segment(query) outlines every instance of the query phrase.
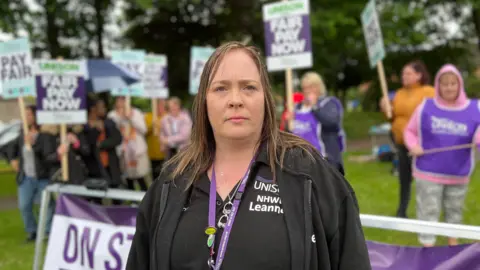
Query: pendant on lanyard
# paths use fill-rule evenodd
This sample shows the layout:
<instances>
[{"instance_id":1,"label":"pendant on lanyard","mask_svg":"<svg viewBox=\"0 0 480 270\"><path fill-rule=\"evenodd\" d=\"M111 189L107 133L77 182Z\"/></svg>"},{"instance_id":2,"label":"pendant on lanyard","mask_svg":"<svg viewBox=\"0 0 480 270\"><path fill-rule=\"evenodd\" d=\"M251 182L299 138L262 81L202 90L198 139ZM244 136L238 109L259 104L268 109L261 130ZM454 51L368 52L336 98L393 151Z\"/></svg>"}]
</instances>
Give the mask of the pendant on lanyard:
<instances>
[{"instance_id":1,"label":"pendant on lanyard","mask_svg":"<svg viewBox=\"0 0 480 270\"><path fill-rule=\"evenodd\" d=\"M226 249L229 239L233 223L236 216L239 205L243 195L253 162L256 158L253 158L243 178L242 179L234 197L234 202L227 202L232 206L224 210L223 214L227 217L227 221L221 224L217 224L218 228L224 228L224 232L222 235L218 251L217 262L213 259L216 233L218 231L215 223L216 217L216 178L214 164L212 167L212 177L210 185L209 203L208 222L208 226L205 230L205 234L207 235L207 246L210 250L210 255L207 263L210 268L216 270L220 269L224 258Z\"/></svg>"}]
</instances>

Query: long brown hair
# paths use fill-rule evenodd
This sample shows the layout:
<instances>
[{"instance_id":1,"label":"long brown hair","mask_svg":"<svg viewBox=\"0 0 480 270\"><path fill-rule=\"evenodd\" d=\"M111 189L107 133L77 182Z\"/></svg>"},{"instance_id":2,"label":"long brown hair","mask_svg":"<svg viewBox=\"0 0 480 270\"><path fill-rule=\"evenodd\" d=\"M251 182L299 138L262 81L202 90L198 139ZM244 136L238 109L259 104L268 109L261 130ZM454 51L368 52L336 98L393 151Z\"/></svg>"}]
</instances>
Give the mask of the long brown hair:
<instances>
[{"instance_id":1,"label":"long brown hair","mask_svg":"<svg viewBox=\"0 0 480 270\"><path fill-rule=\"evenodd\" d=\"M259 71L265 99L265 115L260 139L257 145L265 144L268 154L269 164L275 179L275 167L278 163L282 168L286 150L296 146L302 149L313 158L310 152L312 148L308 142L294 135L279 130L276 120L275 109L275 103L270 84L267 69L258 50L254 47L245 45L239 42L228 42L217 48L205 65L201 77L198 93L193 102L193 111L194 121L190 144L171 159L166 162L165 166L174 166L173 170L170 176L173 180L188 170L189 172L187 187L191 184L210 168L214 160L215 154L215 141L212 128L208 118L207 112L206 95L211 83L220 63L226 54L233 50L243 50L253 59Z\"/></svg>"}]
</instances>

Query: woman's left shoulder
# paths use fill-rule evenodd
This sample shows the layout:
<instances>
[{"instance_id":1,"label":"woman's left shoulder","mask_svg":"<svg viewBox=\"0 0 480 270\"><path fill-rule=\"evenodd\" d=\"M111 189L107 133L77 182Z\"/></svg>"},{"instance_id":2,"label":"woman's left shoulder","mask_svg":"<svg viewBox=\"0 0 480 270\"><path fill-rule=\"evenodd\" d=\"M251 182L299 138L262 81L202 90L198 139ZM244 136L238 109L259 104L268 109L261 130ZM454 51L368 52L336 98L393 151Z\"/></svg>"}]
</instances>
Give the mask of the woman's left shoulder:
<instances>
[{"instance_id":1,"label":"woman's left shoulder","mask_svg":"<svg viewBox=\"0 0 480 270\"><path fill-rule=\"evenodd\" d=\"M312 183L320 193L334 194L338 197L344 197L350 195L353 191L350 185L341 173L315 149L313 147L309 148L305 147L294 147L285 152L284 167L287 172L291 172L293 174L302 175L312 181Z\"/></svg>"}]
</instances>

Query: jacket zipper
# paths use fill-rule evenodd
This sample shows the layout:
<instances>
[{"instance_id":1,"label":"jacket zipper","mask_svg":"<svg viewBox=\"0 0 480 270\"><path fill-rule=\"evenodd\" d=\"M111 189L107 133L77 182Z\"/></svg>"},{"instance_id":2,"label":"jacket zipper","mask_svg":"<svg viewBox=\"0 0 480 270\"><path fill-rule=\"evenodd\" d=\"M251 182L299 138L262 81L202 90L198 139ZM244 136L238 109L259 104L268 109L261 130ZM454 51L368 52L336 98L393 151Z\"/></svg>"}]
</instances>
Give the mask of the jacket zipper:
<instances>
[{"instance_id":1,"label":"jacket zipper","mask_svg":"<svg viewBox=\"0 0 480 270\"><path fill-rule=\"evenodd\" d=\"M312 189L312 180L307 176L304 185L304 208L305 230L305 256L304 269L307 270L310 268L311 253L312 247L311 249L313 233L312 209L311 203Z\"/></svg>"}]
</instances>

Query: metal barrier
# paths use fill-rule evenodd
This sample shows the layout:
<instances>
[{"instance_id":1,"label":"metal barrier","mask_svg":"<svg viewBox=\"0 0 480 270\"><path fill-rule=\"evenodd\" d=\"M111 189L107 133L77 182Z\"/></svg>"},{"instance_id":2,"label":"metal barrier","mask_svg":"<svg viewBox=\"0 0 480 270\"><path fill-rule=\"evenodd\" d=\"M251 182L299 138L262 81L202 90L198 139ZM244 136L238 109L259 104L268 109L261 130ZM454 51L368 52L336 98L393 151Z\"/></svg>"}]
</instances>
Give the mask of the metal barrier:
<instances>
[{"instance_id":1,"label":"metal barrier","mask_svg":"<svg viewBox=\"0 0 480 270\"><path fill-rule=\"evenodd\" d=\"M442 236L469 239L480 240L480 227L476 226L463 225L434 222L430 222L415 220L365 214L361 214L360 217L363 227L392 230L415 233L425 233ZM137 201L141 201L146 192L124 190L120 189L110 189L106 191L90 190L82 186L72 185L53 184L49 186L43 191L40 211L39 222L35 247L34 263L33 270L39 270L43 260L43 242L45 230L47 209L52 193L68 194L82 196L126 200Z\"/></svg>"},{"instance_id":2,"label":"metal barrier","mask_svg":"<svg viewBox=\"0 0 480 270\"><path fill-rule=\"evenodd\" d=\"M35 248L33 270L39 270L43 260L43 242L45 234L46 219L48 204L50 201L52 193L65 194L102 198L136 201L141 201L146 192L125 190L123 189L109 189L105 191L87 189L86 187L77 185L59 184L48 185L42 193L42 195L36 241Z\"/></svg>"}]
</instances>

